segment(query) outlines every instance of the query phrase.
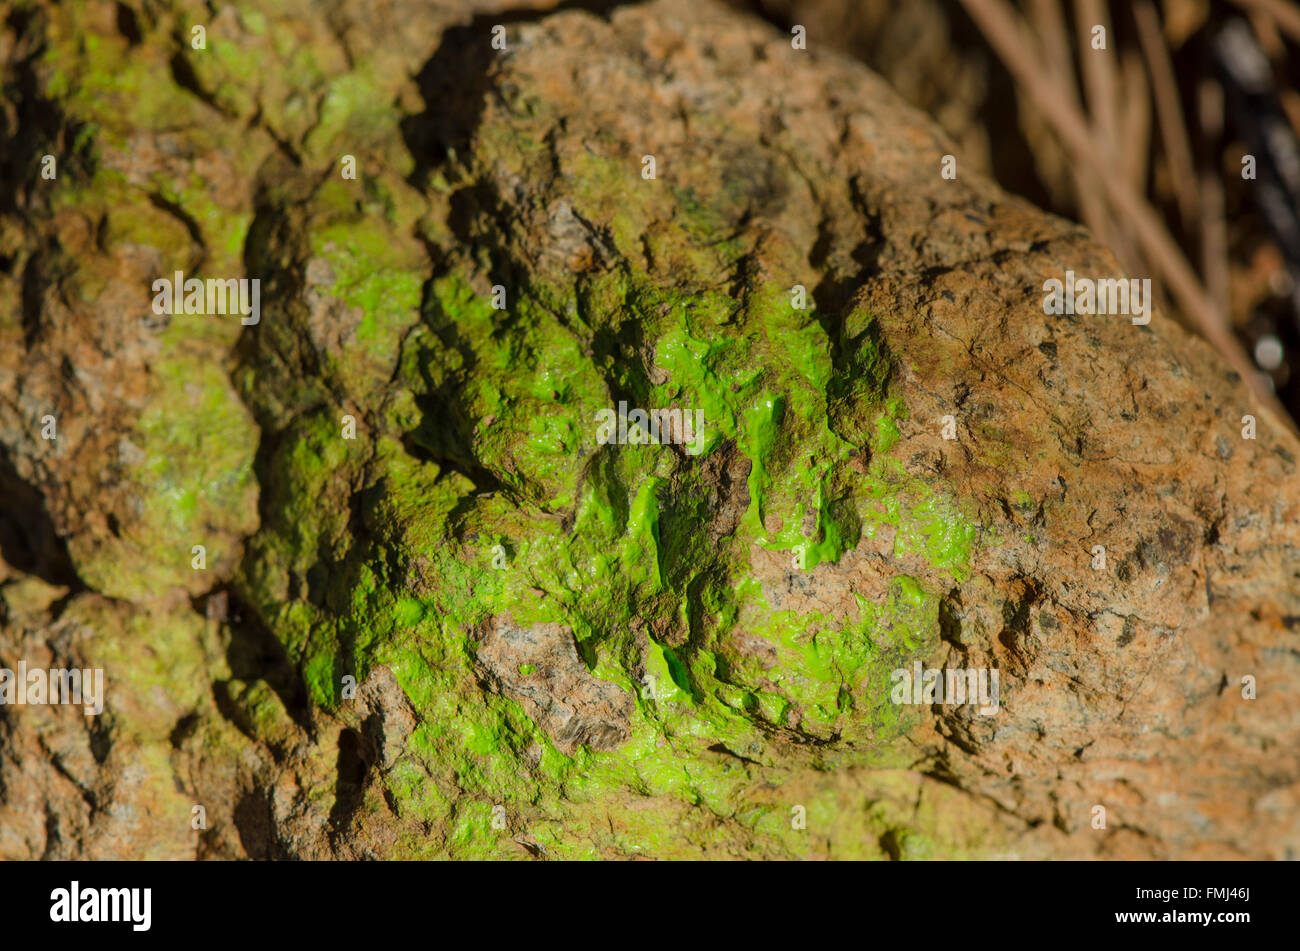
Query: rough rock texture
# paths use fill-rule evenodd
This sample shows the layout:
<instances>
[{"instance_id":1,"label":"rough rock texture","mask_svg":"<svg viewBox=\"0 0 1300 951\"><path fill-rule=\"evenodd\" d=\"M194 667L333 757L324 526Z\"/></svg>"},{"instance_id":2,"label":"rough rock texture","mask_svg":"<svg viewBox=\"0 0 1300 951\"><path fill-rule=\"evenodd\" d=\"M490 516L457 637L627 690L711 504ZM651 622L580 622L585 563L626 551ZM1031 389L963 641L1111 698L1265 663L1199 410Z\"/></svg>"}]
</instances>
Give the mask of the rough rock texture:
<instances>
[{"instance_id":1,"label":"rough rock texture","mask_svg":"<svg viewBox=\"0 0 1300 951\"><path fill-rule=\"evenodd\" d=\"M496 689L519 703L560 752L570 756L583 744L595 751L613 750L628 738L628 725L633 707L631 696L614 684L593 677L577 654L571 632L558 624L540 624L529 627L516 626L507 613L494 617L475 653L480 669Z\"/></svg>"},{"instance_id":2,"label":"rough rock texture","mask_svg":"<svg viewBox=\"0 0 1300 951\"><path fill-rule=\"evenodd\" d=\"M547 13L433 3L233 4L208 23L202 4L0 5L4 90L0 208L1 663L103 665L109 698L102 718L55 706L0 711L0 855L220 857L1288 857L1300 852L1300 444L1262 417L1256 441L1241 438L1247 394L1207 349L1164 319L1043 315L1046 277L1120 275L1114 259L1085 234L972 177L939 177L946 142L870 72L699 0ZM151 312L150 281L173 271L262 280L262 323ZM1000 711L892 703L890 672L912 665L998 668ZM596 414L618 406L704 411L703 453L670 444L600 444ZM39 178L45 153L61 156L57 180ZM207 23L207 50L189 46L192 24ZM58 440L41 439L42 415L57 416Z\"/></svg>"}]
</instances>

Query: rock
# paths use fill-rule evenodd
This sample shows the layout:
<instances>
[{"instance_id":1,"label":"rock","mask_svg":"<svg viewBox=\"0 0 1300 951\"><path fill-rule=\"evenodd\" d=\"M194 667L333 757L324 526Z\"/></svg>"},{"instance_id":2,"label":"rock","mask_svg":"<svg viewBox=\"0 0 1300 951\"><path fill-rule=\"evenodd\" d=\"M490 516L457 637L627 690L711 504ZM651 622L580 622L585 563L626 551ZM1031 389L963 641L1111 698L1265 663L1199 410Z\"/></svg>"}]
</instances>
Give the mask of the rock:
<instances>
[{"instance_id":1,"label":"rock","mask_svg":"<svg viewBox=\"0 0 1300 951\"><path fill-rule=\"evenodd\" d=\"M630 696L611 683L594 678L576 653L571 632L557 624L542 624L527 628L516 626L507 613L488 620L485 636L474 654L481 670L499 691L522 705L526 713L550 738L559 752L570 756L582 745L597 753L615 749L628 738L628 725L633 707Z\"/></svg>"},{"instance_id":2,"label":"rock","mask_svg":"<svg viewBox=\"0 0 1300 951\"><path fill-rule=\"evenodd\" d=\"M0 209L4 354L0 440L25 511L7 516L3 585L36 621L4 620L0 658L50 653L72 618L99 625L111 689L105 728L34 725L30 708L0 717L0 754L25 777L0 789L0 808L60 817L2 840L6 856L156 853L205 857L1290 857L1299 850L1296 633L1300 607L1296 438L1261 416L1256 440L1241 438L1249 397L1206 346L1162 317L1044 315L1043 281L1066 274L1121 276L1114 258L1087 235L972 176L939 177L947 142L870 72L709 3L661 0L605 10L512 13L504 52L490 46L499 6L343 5L315 20L292 4L226 10L209 28L210 55L176 45L187 16L159 3L124 34L109 5L84 4L87 24L133 55L117 91L169 62L177 83L117 114L96 54L69 42L68 8L11 22L5 40L15 74L55 108L36 125L25 157L95 125L56 186L24 172L21 197ZM262 281L261 323L179 315L149 326L148 281L173 267ZM917 665L999 672L998 712L896 700L897 672ZM619 406L703 412L702 453L675 441L610 443L598 436L598 414ZM160 683L183 677L184 696L160 697L141 657L170 657ZM38 736L47 728L68 744L75 794ZM42 441L35 421L52 405L62 421L57 448ZM134 820L154 798L169 810L164 830ZM187 807L207 803L208 829L191 830ZM190 546L207 542L207 572L190 569ZM342 154L358 158L357 180L338 174ZM38 120L25 95L17 129ZM97 321L106 300L128 319Z\"/></svg>"}]
</instances>

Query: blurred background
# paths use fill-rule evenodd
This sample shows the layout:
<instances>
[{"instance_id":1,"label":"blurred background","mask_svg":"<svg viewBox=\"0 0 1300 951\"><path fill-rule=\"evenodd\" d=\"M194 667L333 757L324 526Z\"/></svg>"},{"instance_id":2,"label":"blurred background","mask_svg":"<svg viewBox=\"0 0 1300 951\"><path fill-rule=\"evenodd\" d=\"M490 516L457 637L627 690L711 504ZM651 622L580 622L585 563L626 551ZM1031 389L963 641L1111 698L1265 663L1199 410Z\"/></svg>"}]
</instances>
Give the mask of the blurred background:
<instances>
[{"instance_id":1,"label":"blurred background","mask_svg":"<svg viewBox=\"0 0 1300 951\"><path fill-rule=\"evenodd\" d=\"M797 23L807 28L809 48L823 43L860 60L887 79L907 101L929 113L955 143L960 170L974 168L1043 208L1085 224L1110 247L1130 276L1151 277L1165 313L1207 339L1266 401L1280 402L1293 420L1300 419L1300 164L1297 132L1300 128L1300 6L1289 0L729 0L734 6L762 16L787 31ZM1104 49L1097 48L1099 26L1104 28Z\"/></svg>"}]
</instances>

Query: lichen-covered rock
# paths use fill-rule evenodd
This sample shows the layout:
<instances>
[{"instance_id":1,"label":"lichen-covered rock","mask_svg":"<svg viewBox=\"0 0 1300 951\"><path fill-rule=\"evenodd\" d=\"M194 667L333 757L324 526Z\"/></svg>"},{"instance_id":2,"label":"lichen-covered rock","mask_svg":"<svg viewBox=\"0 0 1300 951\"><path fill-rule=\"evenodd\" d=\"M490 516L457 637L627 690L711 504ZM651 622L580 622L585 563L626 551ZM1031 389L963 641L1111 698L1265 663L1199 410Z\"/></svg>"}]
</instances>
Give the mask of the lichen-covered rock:
<instances>
[{"instance_id":1,"label":"lichen-covered rock","mask_svg":"<svg viewBox=\"0 0 1300 951\"><path fill-rule=\"evenodd\" d=\"M48 519L22 522L29 555L0 590L7 603L43 577L76 592L41 606L47 632L114 597L104 628L122 652L163 645L188 693L163 704L134 672L111 695L107 749L144 736L147 783L170 785L181 828L134 829L131 841L201 855L535 857L1288 856L1300 848L1296 618L1300 616L1300 504L1293 437L1261 417L1258 440L1241 439L1247 395L1206 348L1165 320L1043 315L1043 281L1066 272L1119 276L1115 260L1081 232L972 177L940 178L946 143L869 72L707 3L661 0L641 5L510 17L505 50L492 46L494 18L431 4L343 5L314 21L297 5L233 5L208 25L209 51L189 47L190 7L104 22L111 5L83 5L99 43L69 44L69 10L27 14L8 28L20 72L58 109L49 136L83 134L74 175L28 190L3 219L6 358L0 433L15 486L48 507ZM175 268L262 280L260 324L183 316L149 327L148 281ZM998 709L896 703L893 672L915 665L998 670ZM93 852L47 827L0 843L8 855ZM4 807L54 796L57 758L37 756L21 800L5 780ZM117 82L132 105L114 112L99 59L105 43L135 51ZM141 802L103 760L86 768L110 802ZM27 714L4 713L0 752L34 745ZM636 439L637 411L675 412L662 441ZM58 404L58 449L38 437L42 407ZM181 804L207 803L210 829L195 833ZM86 829L131 829L91 806ZM166 69L154 107L130 97ZM8 620L0 647L12 652L30 636ZM191 544L209 545L208 573L190 569ZM130 317L96 325L106 302Z\"/></svg>"}]
</instances>

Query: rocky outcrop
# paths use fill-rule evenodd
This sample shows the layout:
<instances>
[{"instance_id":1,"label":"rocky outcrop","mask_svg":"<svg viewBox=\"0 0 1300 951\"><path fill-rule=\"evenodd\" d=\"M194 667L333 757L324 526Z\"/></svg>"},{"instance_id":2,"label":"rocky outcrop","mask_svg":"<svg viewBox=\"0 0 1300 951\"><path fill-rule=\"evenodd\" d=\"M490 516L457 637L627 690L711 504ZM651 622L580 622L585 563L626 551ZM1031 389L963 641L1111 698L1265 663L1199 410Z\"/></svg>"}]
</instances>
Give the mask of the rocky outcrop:
<instances>
[{"instance_id":1,"label":"rocky outcrop","mask_svg":"<svg viewBox=\"0 0 1300 951\"><path fill-rule=\"evenodd\" d=\"M4 114L6 179L23 183L0 207L0 440L6 460L0 658L104 667L109 691L102 719L54 707L0 713L0 848L5 856L500 857L1290 857L1297 850L1300 507L1295 438L1266 417L1243 439L1249 397L1210 351L1164 318L1044 314L1046 279L1123 275L1087 234L966 173L940 176L951 145L863 68L710 4L660 1L549 13L406 3L227 7L193 49L189 7L81 4L11 10L0 49L16 105ZM150 282L174 272L261 280L261 321L153 313ZM895 671L930 667L998 671L997 713L899 696ZM637 411L702 412L697 441L637 439ZM623 424L602 433L599 414L622 407ZM60 157L58 179L39 178L45 153Z\"/></svg>"}]
</instances>

